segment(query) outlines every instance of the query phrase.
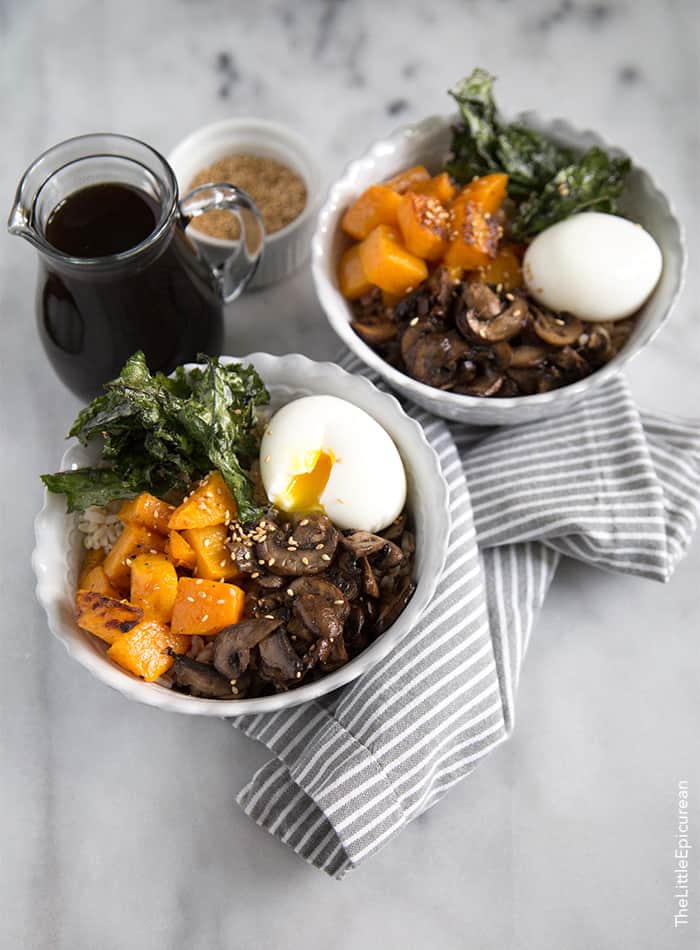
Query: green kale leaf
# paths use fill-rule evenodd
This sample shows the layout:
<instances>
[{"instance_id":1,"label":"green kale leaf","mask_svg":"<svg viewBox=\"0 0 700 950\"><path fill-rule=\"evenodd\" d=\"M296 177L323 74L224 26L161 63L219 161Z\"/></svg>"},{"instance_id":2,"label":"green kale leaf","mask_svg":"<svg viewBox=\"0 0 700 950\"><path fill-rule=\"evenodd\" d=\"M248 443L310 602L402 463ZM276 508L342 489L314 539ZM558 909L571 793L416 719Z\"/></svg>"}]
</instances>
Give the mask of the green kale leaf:
<instances>
[{"instance_id":1,"label":"green kale leaf","mask_svg":"<svg viewBox=\"0 0 700 950\"><path fill-rule=\"evenodd\" d=\"M494 77L483 69L476 69L450 93L459 106L462 122L453 128L451 157L445 168L458 183L466 183L479 176L499 172L508 174L508 195L518 206L513 225L513 237L517 240L526 240L553 223L581 210L597 210L617 213L616 199L621 192L630 163L627 159L612 159L600 148L592 148L578 159L574 151L552 141L537 131L517 123L506 124L500 119L493 95Z\"/></svg>"},{"instance_id":2,"label":"green kale leaf","mask_svg":"<svg viewBox=\"0 0 700 950\"><path fill-rule=\"evenodd\" d=\"M201 356L204 368L187 372L179 366L172 378L149 372L143 352L129 358L118 378L104 385L105 392L80 412L69 433L84 445L100 437L105 468L85 468L41 477L49 490L66 494L69 512L95 505L103 505L114 499L132 497L144 490L160 496L173 489L183 489L214 467L220 470L237 503L241 521L253 521L262 513L254 501L253 485L245 470L257 453L255 407L269 402L269 395L255 369L238 364L221 364L218 359Z\"/></svg>"},{"instance_id":3,"label":"green kale leaf","mask_svg":"<svg viewBox=\"0 0 700 950\"><path fill-rule=\"evenodd\" d=\"M551 225L578 212L586 210L613 213L617 211L616 199L623 190L625 177L631 165L628 158L612 158L600 148L592 147L579 160L559 170L551 180L547 182L539 193L533 193L519 205L512 227L512 235L517 241L534 236Z\"/></svg>"}]
</instances>

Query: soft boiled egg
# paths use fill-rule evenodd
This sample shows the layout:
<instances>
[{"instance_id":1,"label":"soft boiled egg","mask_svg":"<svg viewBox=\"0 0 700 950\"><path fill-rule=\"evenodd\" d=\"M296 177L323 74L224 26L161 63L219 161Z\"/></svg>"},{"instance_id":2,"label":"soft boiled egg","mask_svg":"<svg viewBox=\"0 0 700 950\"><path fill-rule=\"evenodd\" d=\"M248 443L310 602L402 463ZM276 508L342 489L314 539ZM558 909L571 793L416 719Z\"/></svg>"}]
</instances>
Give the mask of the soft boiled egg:
<instances>
[{"instance_id":1,"label":"soft boiled egg","mask_svg":"<svg viewBox=\"0 0 700 950\"><path fill-rule=\"evenodd\" d=\"M566 311L586 321L613 321L625 318L640 308L656 286L662 271L662 254L654 238L639 225L619 216L596 212L581 212L553 225L536 236L528 247L523 260L523 275L530 294L541 303L556 311Z\"/></svg>"},{"instance_id":2,"label":"soft boiled egg","mask_svg":"<svg viewBox=\"0 0 700 950\"><path fill-rule=\"evenodd\" d=\"M386 528L402 511L406 498L406 475L400 455L390 436L366 411L336 396L316 395L296 399L277 411L268 424L261 442L260 465L263 484L269 500L282 510L295 514L320 509L341 529L351 528L373 532Z\"/></svg>"}]
</instances>

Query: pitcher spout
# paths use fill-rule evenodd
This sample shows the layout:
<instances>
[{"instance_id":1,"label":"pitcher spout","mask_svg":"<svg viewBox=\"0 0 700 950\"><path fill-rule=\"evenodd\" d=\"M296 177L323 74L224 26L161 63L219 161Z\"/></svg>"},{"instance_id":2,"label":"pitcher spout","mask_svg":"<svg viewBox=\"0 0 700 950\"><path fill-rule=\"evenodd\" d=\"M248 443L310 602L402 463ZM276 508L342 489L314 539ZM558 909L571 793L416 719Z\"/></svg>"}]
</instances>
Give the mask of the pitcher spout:
<instances>
[{"instance_id":1,"label":"pitcher spout","mask_svg":"<svg viewBox=\"0 0 700 950\"><path fill-rule=\"evenodd\" d=\"M31 223L31 216L25 207L19 203L16 203L10 213L7 224L9 233L15 235L23 237L31 243L37 245L37 239L35 230Z\"/></svg>"}]
</instances>

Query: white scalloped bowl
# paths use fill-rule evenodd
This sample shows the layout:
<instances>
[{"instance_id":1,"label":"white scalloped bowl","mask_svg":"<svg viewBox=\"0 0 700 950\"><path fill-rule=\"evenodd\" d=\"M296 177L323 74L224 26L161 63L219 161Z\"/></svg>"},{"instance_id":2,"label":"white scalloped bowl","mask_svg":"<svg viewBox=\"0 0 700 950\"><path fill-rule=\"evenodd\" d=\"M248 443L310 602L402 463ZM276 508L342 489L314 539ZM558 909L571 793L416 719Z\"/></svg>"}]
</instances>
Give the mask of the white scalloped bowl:
<instances>
[{"instance_id":1,"label":"white scalloped bowl","mask_svg":"<svg viewBox=\"0 0 700 950\"><path fill-rule=\"evenodd\" d=\"M433 173L443 169L450 147L451 131L456 115L430 117L417 124L401 127L386 138L375 142L362 157L350 163L343 174L331 187L319 217L312 243L312 272L317 294L331 326L348 348L404 396L436 414L455 421L485 425L521 424L562 412L615 374L653 338L670 316L682 287L686 256L681 226L668 199L656 186L645 170L633 165L620 203L625 214L645 227L654 237L662 250L664 265L658 286L640 312L636 327L627 343L609 363L588 377L567 386L541 394L504 398L482 398L441 391L415 380L387 363L351 329L351 308L338 290L337 261L351 240L340 230L340 220L346 208L368 186L391 177L406 167L422 163ZM611 147L592 131L578 131L562 118L547 122L528 112L518 117L519 121L542 132L552 139L581 151L597 144L616 156L625 154L619 149Z\"/></svg>"},{"instance_id":2,"label":"white scalloped bowl","mask_svg":"<svg viewBox=\"0 0 700 950\"><path fill-rule=\"evenodd\" d=\"M450 524L447 486L436 455L419 424L407 415L393 396L380 391L366 378L349 374L334 364L314 362L299 354L280 356L258 353L240 358L222 357L223 362L240 361L253 364L267 385L275 409L300 395L329 394L343 398L368 411L387 431L396 443L407 470L408 502L416 530L416 591L396 622L360 655L328 676L289 692L253 699L222 701L190 697L154 683L145 683L116 666L106 655L107 645L77 627L74 615L74 595L82 549L82 536L77 528L77 516L66 514L64 497L45 492L45 503L35 522L36 546L31 560L37 579L36 594L47 615L50 630L63 643L71 656L101 681L121 692L125 697L160 709L195 715L225 717L271 712L318 698L355 679L382 661L407 634L412 630L432 598L445 561ZM96 450L75 444L63 455L62 469L96 462Z\"/></svg>"}]
</instances>

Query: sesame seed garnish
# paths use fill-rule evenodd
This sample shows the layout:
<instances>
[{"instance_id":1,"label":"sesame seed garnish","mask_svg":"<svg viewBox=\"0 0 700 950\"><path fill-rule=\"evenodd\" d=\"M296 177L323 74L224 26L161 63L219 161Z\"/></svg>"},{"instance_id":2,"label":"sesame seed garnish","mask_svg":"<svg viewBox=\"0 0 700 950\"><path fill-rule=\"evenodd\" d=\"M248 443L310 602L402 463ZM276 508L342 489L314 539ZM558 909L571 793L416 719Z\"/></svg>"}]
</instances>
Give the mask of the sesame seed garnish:
<instances>
[{"instance_id":1,"label":"sesame seed garnish","mask_svg":"<svg viewBox=\"0 0 700 950\"><path fill-rule=\"evenodd\" d=\"M315 550L321 550L324 548L324 544L321 542L315 546Z\"/></svg>"},{"instance_id":2,"label":"sesame seed garnish","mask_svg":"<svg viewBox=\"0 0 700 950\"><path fill-rule=\"evenodd\" d=\"M336 605L342 605L346 602L345 601L341 599L337 599L332 602Z\"/></svg>"},{"instance_id":3,"label":"sesame seed garnish","mask_svg":"<svg viewBox=\"0 0 700 950\"><path fill-rule=\"evenodd\" d=\"M268 566L272 567L275 563L275 558L270 558L268 562Z\"/></svg>"},{"instance_id":4,"label":"sesame seed garnish","mask_svg":"<svg viewBox=\"0 0 700 950\"><path fill-rule=\"evenodd\" d=\"M187 596L186 598L188 602L194 603L195 601L193 597L191 596Z\"/></svg>"},{"instance_id":5,"label":"sesame seed garnish","mask_svg":"<svg viewBox=\"0 0 700 950\"><path fill-rule=\"evenodd\" d=\"M301 671L297 671L295 674L295 678L299 679L303 676L302 675Z\"/></svg>"},{"instance_id":6,"label":"sesame seed garnish","mask_svg":"<svg viewBox=\"0 0 700 950\"><path fill-rule=\"evenodd\" d=\"M304 565L308 565L309 564L309 560L307 557L303 556L302 558L302 562Z\"/></svg>"},{"instance_id":7,"label":"sesame seed garnish","mask_svg":"<svg viewBox=\"0 0 700 950\"><path fill-rule=\"evenodd\" d=\"M217 599L216 603L219 605L223 605L225 603L224 599Z\"/></svg>"},{"instance_id":8,"label":"sesame seed garnish","mask_svg":"<svg viewBox=\"0 0 700 950\"><path fill-rule=\"evenodd\" d=\"M203 580L201 579L196 579L195 582L196 585L201 585L203 582Z\"/></svg>"},{"instance_id":9,"label":"sesame seed garnish","mask_svg":"<svg viewBox=\"0 0 700 950\"><path fill-rule=\"evenodd\" d=\"M271 619L269 620L275 619L274 615L270 614L265 614L264 617L266 619Z\"/></svg>"},{"instance_id":10,"label":"sesame seed garnish","mask_svg":"<svg viewBox=\"0 0 700 950\"><path fill-rule=\"evenodd\" d=\"M321 555L321 559L325 561L330 561L332 560L331 556L325 553Z\"/></svg>"},{"instance_id":11,"label":"sesame seed garnish","mask_svg":"<svg viewBox=\"0 0 700 950\"><path fill-rule=\"evenodd\" d=\"M226 565L226 559L224 559L219 562L219 566L223 569Z\"/></svg>"},{"instance_id":12,"label":"sesame seed garnish","mask_svg":"<svg viewBox=\"0 0 700 950\"><path fill-rule=\"evenodd\" d=\"M300 526L303 527L309 524L309 519L307 518L305 518L299 522Z\"/></svg>"},{"instance_id":13,"label":"sesame seed garnish","mask_svg":"<svg viewBox=\"0 0 700 950\"><path fill-rule=\"evenodd\" d=\"M251 574L252 579L256 579L260 577L260 572L258 572L256 571Z\"/></svg>"},{"instance_id":14,"label":"sesame seed garnish","mask_svg":"<svg viewBox=\"0 0 700 950\"><path fill-rule=\"evenodd\" d=\"M288 588L286 592L288 596L292 597L294 596L294 592L293 589L289 588Z\"/></svg>"},{"instance_id":15,"label":"sesame seed garnish","mask_svg":"<svg viewBox=\"0 0 700 950\"><path fill-rule=\"evenodd\" d=\"M206 592L202 591L199 591L198 594L199 597L203 599L206 599Z\"/></svg>"},{"instance_id":16,"label":"sesame seed garnish","mask_svg":"<svg viewBox=\"0 0 700 950\"><path fill-rule=\"evenodd\" d=\"M232 685L231 690L233 695L237 695L239 694L239 690L236 686Z\"/></svg>"},{"instance_id":17,"label":"sesame seed garnish","mask_svg":"<svg viewBox=\"0 0 700 950\"><path fill-rule=\"evenodd\" d=\"M266 463L268 463L271 461L271 457L270 455L266 455L264 459L265 464Z\"/></svg>"},{"instance_id":18,"label":"sesame seed garnish","mask_svg":"<svg viewBox=\"0 0 700 950\"><path fill-rule=\"evenodd\" d=\"M208 614L204 614L201 618L201 622L205 622L207 621L209 616Z\"/></svg>"}]
</instances>

